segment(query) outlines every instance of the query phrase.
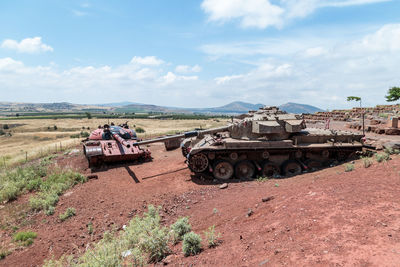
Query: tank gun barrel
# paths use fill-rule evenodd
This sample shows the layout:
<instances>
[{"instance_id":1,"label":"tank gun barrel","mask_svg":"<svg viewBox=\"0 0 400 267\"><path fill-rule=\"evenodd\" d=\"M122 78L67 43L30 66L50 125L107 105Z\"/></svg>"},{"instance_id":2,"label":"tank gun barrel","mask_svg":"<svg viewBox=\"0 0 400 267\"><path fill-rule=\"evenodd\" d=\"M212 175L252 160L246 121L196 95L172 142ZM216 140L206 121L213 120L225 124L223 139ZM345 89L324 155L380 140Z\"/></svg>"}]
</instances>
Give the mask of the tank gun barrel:
<instances>
[{"instance_id":1,"label":"tank gun barrel","mask_svg":"<svg viewBox=\"0 0 400 267\"><path fill-rule=\"evenodd\" d=\"M211 134L219 132L227 131L229 127L230 126L223 126L225 127L214 128L205 130L197 131L191 131L176 135L163 137L152 139L137 142L132 145L142 145L154 143L159 142L163 142L171 140L183 138L187 138L201 136L207 134Z\"/></svg>"},{"instance_id":2,"label":"tank gun barrel","mask_svg":"<svg viewBox=\"0 0 400 267\"><path fill-rule=\"evenodd\" d=\"M121 137L117 134L116 133L112 135L115 140L119 143L123 145L128 148L130 148L130 144L127 142Z\"/></svg>"}]
</instances>

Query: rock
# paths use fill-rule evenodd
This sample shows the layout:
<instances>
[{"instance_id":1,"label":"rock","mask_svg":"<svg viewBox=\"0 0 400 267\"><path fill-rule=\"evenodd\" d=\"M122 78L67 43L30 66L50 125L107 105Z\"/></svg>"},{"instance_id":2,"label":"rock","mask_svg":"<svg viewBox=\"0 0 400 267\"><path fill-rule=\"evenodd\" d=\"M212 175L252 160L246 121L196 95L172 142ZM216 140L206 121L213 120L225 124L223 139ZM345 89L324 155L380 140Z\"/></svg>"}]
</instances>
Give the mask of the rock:
<instances>
[{"instance_id":1,"label":"rock","mask_svg":"<svg viewBox=\"0 0 400 267\"><path fill-rule=\"evenodd\" d=\"M70 155L80 153L80 150L78 149L72 149L68 154Z\"/></svg>"},{"instance_id":2,"label":"rock","mask_svg":"<svg viewBox=\"0 0 400 267\"><path fill-rule=\"evenodd\" d=\"M250 217L253 213L252 209L249 209L247 213L247 217Z\"/></svg>"},{"instance_id":3,"label":"rock","mask_svg":"<svg viewBox=\"0 0 400 267\"><path fill-rule=\"evenodd\" d=\"M171 255L168 256L162 260L162 263L164 263L164 265L167 265L171 263L176 257L176 256L171 254Z\"/></svg>"},{"instance_id":4,"label":"rock","mask_svg":"<svg viewBox=\"0 0 400 267\"><path fill-rule=\"evenodd\" d=\"M66 193L65 192L64 196L67 197L73 194L73 192L71 191Z\"/></svg>"},{"instance_id":5,"label":"rock","mask_svg":"<svg viewBox=\"0 0 400 267\"><path fill-rule=\"evenodd\" d=\"M219 186L220 189L224 189L228 187L228 184L226 183L224 183Z\"/></svg>"},{"instance_id":6,"label":"rock","mask_svg":"<svg viewBox=\"0 0 400 267\"><path fill-rule=\"evenodd\" d=\"M274 199L274 196L269 196L271 197L262 198L262 202L266 202L270 201Z\"/></svg>"},{"instance_id":7,"label":"rock","mask_svg":"<svg viewBox=\"0 0 400 267\"><path fill-rule=\"evenodd\" d=\"M127 257L132 254L132 251L130 250L126 250L128 251L125 251L121 253L122 257L125 257L123 258Z\"/></svg>"},{"instance_id":8,"label":"rock","mask_svg":"<svg viewBox=\"0 0 400 267\"><path fill-rule=\"evenodd\" d=\"M386 128L385 130L385 134L388 135L400 135L400 129L396 128Z\"/></svg>"},{"instance_id":9,"label":"rock","mask_svg":"<svg viewBox=\"0 0 400 267\"><path fill-rule=\"evenodd\" d=\"M88 174L87 179L98 179L98 175L92 174L93 175L89 175Z\"/></svg>"},{"instance_id":10,"label":"rock","mask_svg":"<svg viewBox=\"0 0 400 267\"><path fill-rule=\"evenodd\" d=\"M387 149L400 149L400 143L394 142L387 142L383 144L383 147Z\"/></svg>"}]
</instances>

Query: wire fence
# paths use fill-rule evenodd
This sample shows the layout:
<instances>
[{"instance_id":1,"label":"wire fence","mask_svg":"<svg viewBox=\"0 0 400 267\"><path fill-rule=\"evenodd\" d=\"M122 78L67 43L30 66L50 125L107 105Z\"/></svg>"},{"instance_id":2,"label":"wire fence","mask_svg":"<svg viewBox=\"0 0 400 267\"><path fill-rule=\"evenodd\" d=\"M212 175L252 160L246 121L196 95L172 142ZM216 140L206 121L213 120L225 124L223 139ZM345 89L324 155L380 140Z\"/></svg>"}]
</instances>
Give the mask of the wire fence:
<instances>
[{"instance_id":1,"label":"wire fence","mask_svg":"<svg viewBox=\"0 0 400 267\"><path fill-rule=\"evenodd\" d=\"M77 146L81 141L81 139L73 138L75 139L70 139L43 145L38 142L38 147L30 150L22 150L18 153L14 153L11 155L0 156L0 169L6 169L18 165L23 164L29 161L48 156L56 153L65 152Z\"/></svg>"}]
</instances>

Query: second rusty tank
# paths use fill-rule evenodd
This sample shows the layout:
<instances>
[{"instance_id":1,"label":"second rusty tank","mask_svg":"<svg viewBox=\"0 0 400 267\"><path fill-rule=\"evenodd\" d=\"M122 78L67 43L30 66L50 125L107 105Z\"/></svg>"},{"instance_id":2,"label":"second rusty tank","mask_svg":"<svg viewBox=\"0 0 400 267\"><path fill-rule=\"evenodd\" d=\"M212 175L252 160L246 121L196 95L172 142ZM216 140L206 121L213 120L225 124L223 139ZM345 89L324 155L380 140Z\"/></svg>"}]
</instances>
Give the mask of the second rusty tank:
<instances>
[{"instance_id":1,"label":"second rusty tank","mask_svg":"<svg viewBox=\"0 0 400 267\"><path fill-rule=\"evenodd\" d=\"M89 167L96 167L108 162L132 161L137 160L145 160L151 158L151 152L147 149L142 149L141 147L134 145L138 140L136 133L133 129L130 129L127 123L117 126L112 125L110 126L106 124L92 132L88 138L83 141L83 151L89 163Z\"/></svg>"},{"instance_id":2,"label":"second rusty tank","mask_svg":"<svg viewBox=\"0 0 400 267\"><path fill-rule=\"evenodd\" d=\"M256 111L252 111L247 114L243 114L230 124L225 127L193 132L157 139L138 142L138 144L146 144L161 141L171 140L175 138L185 138L181 145L183 153L187 158L187 164L194 173L211 173L216 179L245 178L251 178L257 176L265 176L269 177L283 175L289 176L299 174L305 170L329 165L337 161L343 161L354 155L357 151L361 151L363 146L362 141L363 135L358 135L350 132L307 128L301 115L295 114L288 114L275 107L264 107Z\"/></svg>"}]
</instances>

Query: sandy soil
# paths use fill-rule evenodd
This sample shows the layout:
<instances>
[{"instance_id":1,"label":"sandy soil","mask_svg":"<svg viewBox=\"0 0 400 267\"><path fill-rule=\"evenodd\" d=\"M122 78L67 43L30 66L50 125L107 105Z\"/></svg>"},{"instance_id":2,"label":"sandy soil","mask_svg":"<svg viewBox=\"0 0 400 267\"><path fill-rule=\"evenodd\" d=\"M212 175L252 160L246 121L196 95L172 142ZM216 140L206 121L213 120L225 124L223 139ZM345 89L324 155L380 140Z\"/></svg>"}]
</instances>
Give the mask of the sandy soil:
<instances>
[{"instance_id":1,"label":"sandy soil","mask_svg":"<svg viewBox=\"0 0 400 267\"><path fill-rule=\"evenodd\" d=\"M275 179L264 182L251 181L243 182L232 181L226 189L219 189L219 185L208 180L192 177L185 165L179 150L166 152L162 144L151 145L153 161L136 165L128 164L111 166L108 170L97 171L98 178L75 187L62 196L53 216L34 215L35 224L29 228L38 233L38 237L32 246L17 250L0 262L0 266L39 266L44 260L53 256L57 258L64 254L81 254L89 243L100 239L104 231L124 225L135 215L143 212L148 204L163 205L162 215L166 224L173 223L179 216L189 216L195 232L201 233L213 224L221 235L221 244L215 248L205 248L199 256L183 257L180 245L173 248L174 253L166 259L170 266L184 265L201 266L388 266L399 266L400 260L400 174L400 157L396 156L386 163L375 163L366 170L360 161L356 161L355 171L345 173L343 165L286 179ZM71 156L62 156L57 162L61 165L70 165L89 175L88 165L81 154ZM78 215L61 223L57 217L68 207L74 207ZM94 226L94 235L88 235L87 225L90 221ZM10 234L2 231L3 243L11 240ZM273 199L265 202L261 199L273 196ZM28 200L24 197L19 202Z\"/></svg>"}]
</instances>

